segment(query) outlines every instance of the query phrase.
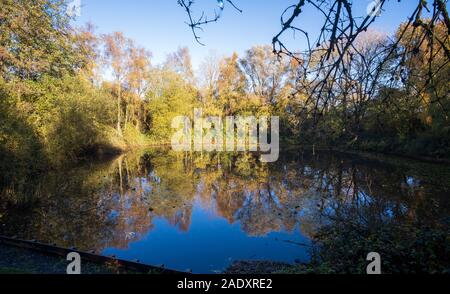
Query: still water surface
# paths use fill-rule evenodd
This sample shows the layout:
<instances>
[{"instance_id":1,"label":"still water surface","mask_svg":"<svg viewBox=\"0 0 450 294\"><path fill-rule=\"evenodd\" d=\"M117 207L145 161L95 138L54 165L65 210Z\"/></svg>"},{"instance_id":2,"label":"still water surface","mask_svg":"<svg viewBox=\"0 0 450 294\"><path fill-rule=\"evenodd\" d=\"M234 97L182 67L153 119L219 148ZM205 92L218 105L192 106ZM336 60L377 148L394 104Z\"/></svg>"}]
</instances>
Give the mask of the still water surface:
<instances>
[{"instance_id":1,"label":"still water surface","mask_svg":"<svg viewBox=\"0 0 450 294\"><path fill-rule=\"evenodd\" d=\"M236 260L269 260L293 263L308 262L312 235L323 225L347 218L366 224L385 222L403 222L418 219L434 219L449 216L450 169L446 166L425 164L390 158L365 158L333 153L321 153L314 156L306 152L284 151L278 163L261 164L253 154L179 154L160 147L127 154L107 161L94 162L64 171L53 172L20 185L13 191L2 192L7 201L0 208L1 234L28 239L35 239L67 247L76 247L83 250L95 250L99 253L156 265L164 264L168 268L182 270L189 269L196 273L211 273L221 271Z\"/></svg>"}]
</instances>

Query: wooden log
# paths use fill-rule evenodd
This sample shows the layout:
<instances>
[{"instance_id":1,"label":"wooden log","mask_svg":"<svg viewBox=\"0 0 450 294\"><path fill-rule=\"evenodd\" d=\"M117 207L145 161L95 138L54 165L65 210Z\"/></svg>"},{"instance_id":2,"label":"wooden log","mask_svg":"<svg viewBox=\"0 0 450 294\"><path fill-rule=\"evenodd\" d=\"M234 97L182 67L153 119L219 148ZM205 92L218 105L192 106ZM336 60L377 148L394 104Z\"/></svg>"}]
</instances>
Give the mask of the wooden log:
<instances>
[{"instance_id":1,"label":"wooden log","mask_svg":"<svg viewBox=\"0 0 450 294\"><path fill-rule=\"evenodd\" d=\"M101 265L113 265L122 270L127 270L145 274L151 272L166 274L187 274L184 272L178 271L131 261L113 258L96 254L89 252L80 251L75 248L71 249L59 247L58 246L41 243L35 240L23 240L4 236L0 236L0 244L31 250L43 253L43 254L59 256L65 258L69 253L74 252L80 254L81 260Z\"/></svg>"}]
</instances>

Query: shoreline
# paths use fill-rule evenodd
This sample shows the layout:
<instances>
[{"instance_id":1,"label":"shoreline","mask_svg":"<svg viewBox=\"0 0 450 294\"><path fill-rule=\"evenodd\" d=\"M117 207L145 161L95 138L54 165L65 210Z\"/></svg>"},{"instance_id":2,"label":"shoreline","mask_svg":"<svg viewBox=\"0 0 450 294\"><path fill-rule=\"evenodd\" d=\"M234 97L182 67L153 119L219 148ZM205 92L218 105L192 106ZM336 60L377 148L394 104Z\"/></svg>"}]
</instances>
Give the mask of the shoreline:
<instances>
[{"instance_id":1,"label":"shoreline","mask_svg":"<svg viewBox=\"0 0 450 294\"><path fill-rule=\"evenodd\" d=\"M429 157L430 156L423 156L408 154L403 154L395 152L368 151L364 150L339 148L337 148L330 146L321 146L305 145L291 144L287 144L287 149L298 148L303 151L320 152L337 152L351 155L355 155L365 157L381 156L392 157L417 161L433 164L450 164L450 159Z\"/></svg>"}]
</instances>

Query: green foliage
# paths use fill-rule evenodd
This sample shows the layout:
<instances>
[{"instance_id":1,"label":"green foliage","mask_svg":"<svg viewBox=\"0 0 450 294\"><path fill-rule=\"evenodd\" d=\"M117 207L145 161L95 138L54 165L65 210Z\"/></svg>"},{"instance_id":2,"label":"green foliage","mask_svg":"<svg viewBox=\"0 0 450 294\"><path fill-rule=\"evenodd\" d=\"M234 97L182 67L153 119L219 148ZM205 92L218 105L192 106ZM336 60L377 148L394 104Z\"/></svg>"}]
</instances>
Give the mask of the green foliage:
<instances>
[{"instance_id":1,"label":"green foliage","mask_svg":"<svg viewBox=\"0 0 450 294\"><path fill-rule=\"evenodd\" d=\"M368 264L366 257L369 252L376 252L380 254L382 263L381 268L383 274L395 274L404 273L416 274L421 273L448 274L450 270L450 235L449 226L408 225L401 226L393 224L386 224L380 227L372 229L355 226L347 223L340 225L335 224L322 228L316 236L316 245L314 249L311 263L288 268L284 271L291 273L343 274L366 274L366 268Z\"/></svg>"},{"instance_id":2,"label":"green foliage","mask_svg":"<svg viewBox=\"0 0 450 294\"><path fill-rule=\"evenodd\" d=\"M128 124L124 129L123 138L122 138L126 147L126 148L131 147L138 147L147 146L152 144L152 142L149 137L141 132L133 126Z\"/></svg>"},{"instance_id":3,"label":"green foliage","mask_svg":"<svg viewBox=\"0 0 450 294\"><path fill-rule=\"evenodd\" d=\"M171 127L172 118L180 115L192 117L194 107L202 107L204 115L252 115L257 116L279 115L281 123L281 138L285 141L310 145L324 145L375 151L405 153L445 158L450 157L450 132L448 88L449 64L440 69L438 79L429 85L421 78L429 69L430 64L425 64L422 57L427 55L425 45L420 49L417 56L408 56L409 76L395 87L388 83L381 83L373 93L355 92L355 101L348 101L337 91L335 101L324 107L322 113L314 114L315 102L299 76L301 66L296 60L273 56L271 46L253 46L241 58L236 53L216 61L209 60L205 72L206 89L197 86L188 49L182 48L170 55L161 67L151 67L150 53L119 32L98 37L89 28L77 30L71 28L65 1L43 0L3 0L0 15L0 120L0 159L3 179L16 170L38 170L48 165L58 165L66 161L75 162L89 154L151 144L168 143L174 131ZM102 65L113 73L114 80L109 83L95 75ZM368 54L373 54L383 43L375 37L373 42L364 46ZM405 89L411 84L426 87L424 94L416 96ZM440 53L435 60L441 60L446 57ZM442 26L435 28L445 34Z\"/></svg>"},{"instance_id":4,"label":"green foliage","mask_svg":"<svg viewBox=\"0 0 450 294\"><path fill-rule=\"evenodd\" d=\"M35 79L45 74L56 76L61 76L66 73L72 73L81 68L86 60L77 47L70 30L70 18L66 13L66 1L54 0L2 0L1 4L0 19L0 75L6 79L18 77L22 79Z\"/></svg>"},{"instance_id":5,"label":"green foliage","mask_svg":"<svg viewBox=\"0 0 450 294\"><path fill-rule=\"evenodd\" d=\"M42 0L34 1L26 0L14 1L4 0L0 14L0 121L0 160L3 180L16 176L30 175L46 167L59 165L64 162L75 162L86 154L96 150L102 146L113 146L106 136L114 122L113 115L115 108L109 93L93 84L93 77L83 73L92 73L95 38L87 33L76 32L69 25L70 18L66 13L66 5L65 1Z\"/></svg>"},{"instance_id":6,"label":"green foliage","mask_svg":"<svg viewBox=\"0 0 450 294\"><path fill-rule=\"evenodd\" d=\"M112 115L114 108L113 102L106 93L93 87L90 82L80 76L65 76L61 78L53 78L49 76L45 76L37 81L30 81L11 83L4 83L0 84L3 105L0 115L3 123L0 132L0 148L4 149L2 162L8 162L7 158L17 158L17 164L33 164L42 160L48 163L59 164L66 160L75 161L90 151L94 150L98 147L108 145L109 143L105 134L113 124Z\"/></svg>"},{"instance_id":7,"label":"green foliage","mask_svg":"<svg viewBox=\"0 0 450 294\"><path fill-rule=\"evenodd\" d=\"M174 130L171 127L172 119L178 116L187 116L192 118L194 108L198 105L197 98L197 92L192 86L186 83L182 76L174 72L161 70L154 70L151 75L151 79L153 87L147 94L147 108L150 118L150 138L156 142L163 143L169 143Z\"/></svg>"},{"instance_id":8,"label":"green foliage","mask_svg":"<svg viewBox=\"0 0 450 294\"><path fill-rule=\"evenodd\" d=\"M0 79L0 164L0 184L6 184L15 176L22 177L31 170L36 170L41 168L45 157L36 131L28 121L26 116L20 106L15 103L14 99L11 98L12 90L5 82Z\"/></svg>"},{"instance_id":9,"label":"green foliage","mask_svg":"<svg viewBox=\"0 0 450 294\"><path fill-rule=\"evenodd\" d=\"M33 106L35 110L30 114L29 119L36 127L42 139L48 153L54 162L60 162L66 159L74 160L91 150L95 150L97 146L106 145L105 130L109 126L113 125L114 104L110 97L100 90L96 89L86 80L79 76L66 76L60 79L46 77L40 81L35 87L36 92L41 94L34 98Z\"/></svg>"}]
</instances>

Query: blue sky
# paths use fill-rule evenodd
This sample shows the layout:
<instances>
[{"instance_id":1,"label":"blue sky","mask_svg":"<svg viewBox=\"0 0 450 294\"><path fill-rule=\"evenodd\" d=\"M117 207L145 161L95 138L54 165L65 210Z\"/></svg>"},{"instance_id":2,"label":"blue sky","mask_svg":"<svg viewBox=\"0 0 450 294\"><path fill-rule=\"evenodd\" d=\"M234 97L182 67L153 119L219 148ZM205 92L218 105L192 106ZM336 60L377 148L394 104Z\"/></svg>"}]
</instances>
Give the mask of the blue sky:
<instances>
[{"instance_id":1,"label":"blue sky","mask_svg":"<svg viewBox=\"0 0 450 294\"><path fill-rule=\"evenodd\" d=\"M219 55L228 55L235 51L241 54L253 45L270 44L272 37L280 30L280 16L284 9L298 1L294 0L234 0L235 4L243 10L242 14L234 10L228 5L223 13L222 19L217 23L211 24L206 27L204 32L200 34L206 46L202 46L196 43L189 29L185 23L187 16L176 0L81 0L81 15L77 20L77 24L92 23L96 26L99 33L107 33L115 31L121 31L153 53L153 65L162 62L168 53L175 51L180 45L189 47L192 57L194 67L198 68L205 56L212 50ZM393 32L400 22L405 20L408 15L413 11L416 1L404 0L399 3L395 0L391 0L388 4L388 9L375 24L376 29L388 32ZM313 31L322 24L315 14L307 10L300 20L302 28ZM197 13L203 10L212 12L216 6L217 0L196 0ZM363 15L370 0L353 0L354 8ZM305 45L303 40L297 38L291 45L297 47Z\"/></svg>"}]
</instances>

